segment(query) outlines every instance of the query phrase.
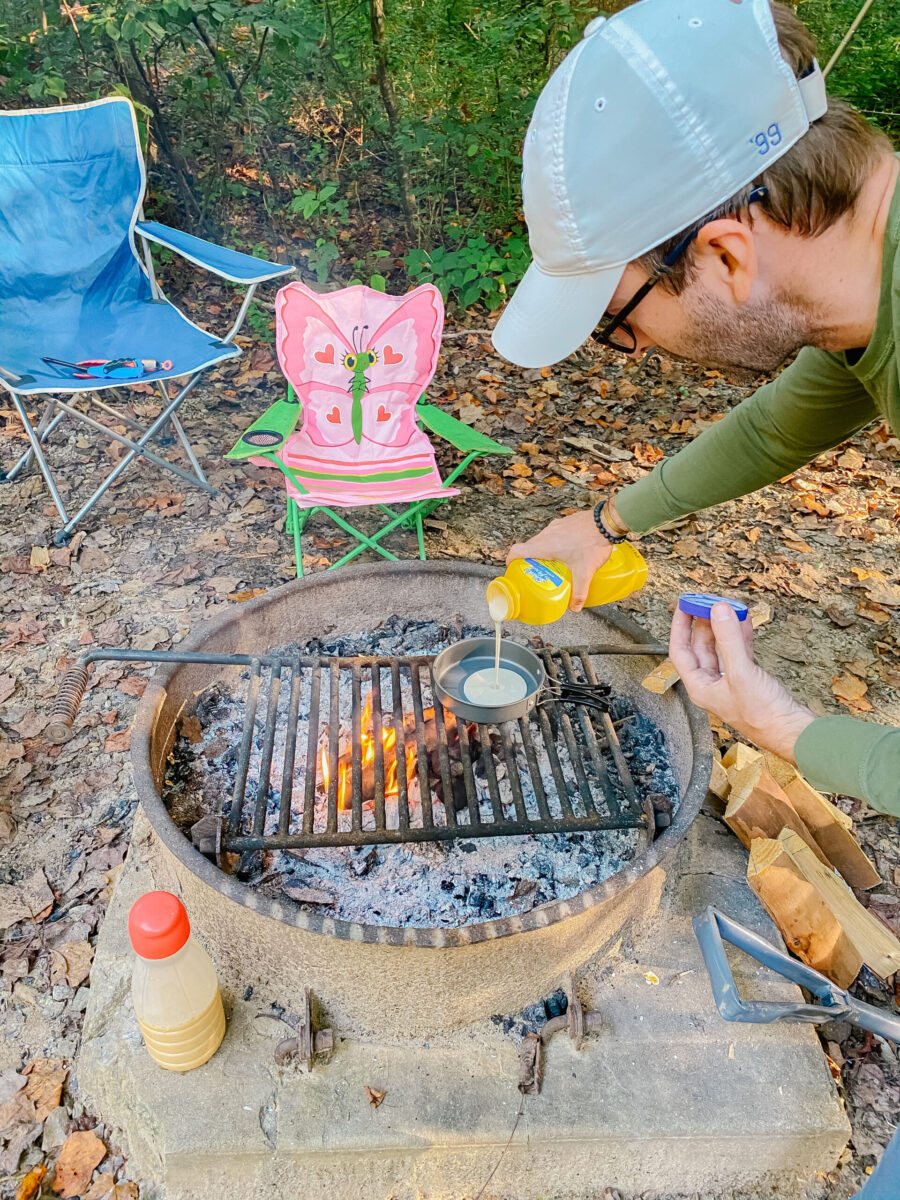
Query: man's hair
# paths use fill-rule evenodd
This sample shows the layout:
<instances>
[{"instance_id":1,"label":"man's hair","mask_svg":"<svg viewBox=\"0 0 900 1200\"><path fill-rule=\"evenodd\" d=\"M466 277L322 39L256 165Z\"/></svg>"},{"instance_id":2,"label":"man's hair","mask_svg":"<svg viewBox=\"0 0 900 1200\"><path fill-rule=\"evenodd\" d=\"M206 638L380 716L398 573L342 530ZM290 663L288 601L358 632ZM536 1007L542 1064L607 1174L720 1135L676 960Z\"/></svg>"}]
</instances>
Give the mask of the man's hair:
<instances>
[{"instance_id":1,"label":"man's hair","mask_svg":"<svg viewBox=\"0 0 900 1200\"><path fill-rule=\"evenodd\" d=\"M843 101L829 95L827 112L781 157L744 188L703 217L636 260L651 275L662 267L664 259L684 237L716 219L730 215L753 224L747 209L752 189L765 186L768 194L757 204L769 220L802 236L813 238L827 229L853 208L861 189L877 161L893 151L889 138ZM814 36L788 5L773 0L771 7L782 55L798 78L808 72L814 60L816 45ZM661 279L661 287L679 295L693 278L694 261L691 247Z\"/></svg>"}]
</instances>

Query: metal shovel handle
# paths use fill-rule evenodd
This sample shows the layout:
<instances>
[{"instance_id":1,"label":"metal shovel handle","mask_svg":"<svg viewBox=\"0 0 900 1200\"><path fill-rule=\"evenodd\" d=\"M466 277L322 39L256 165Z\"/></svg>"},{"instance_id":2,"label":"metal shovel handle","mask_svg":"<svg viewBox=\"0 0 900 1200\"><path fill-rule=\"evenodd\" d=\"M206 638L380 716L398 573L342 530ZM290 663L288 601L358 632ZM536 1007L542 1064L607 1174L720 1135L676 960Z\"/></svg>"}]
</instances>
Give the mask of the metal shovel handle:
<instances>
[{"instance_id":1,"label":"metal shovel handle","mask_svg":"<svg viewBox=\"0 0 900 1200\"><path fill-rule=\"evenodd\" d=\"M818 1024L841 1017L888 1040L900 1043L900 1018L859 1000L814 969L784 953L758 934L736 922L711 906L692 922L709 975L717 1008L725 1020L744 1023L770 1023L779 1019ZM725 940L784 978L813 993L821 1003L817 1004L781 1001L745 1001L739 994L724 948Z\"/></svg>"}]
</instances>

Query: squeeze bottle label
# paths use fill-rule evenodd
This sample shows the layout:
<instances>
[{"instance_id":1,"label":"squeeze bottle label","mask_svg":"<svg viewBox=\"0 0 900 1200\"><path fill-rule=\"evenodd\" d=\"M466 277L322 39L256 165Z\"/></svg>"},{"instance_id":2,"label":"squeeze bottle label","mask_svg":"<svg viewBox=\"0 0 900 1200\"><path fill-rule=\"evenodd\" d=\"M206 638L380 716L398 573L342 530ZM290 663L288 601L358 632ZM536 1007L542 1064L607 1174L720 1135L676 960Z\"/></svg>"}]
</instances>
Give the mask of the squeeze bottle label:
<instances>
[{"instance_id":1,"label":"squeeze bottle label","mask_svg":"<svg viewBox=\"0 0 900 1200\"><path fill-rule=\"evenodd\" d=\"M532 580L538 586L550 591L563 585L566 581L563 576L552 568L562 565L551 561L545 561L526 558L523 573Z\"/></svg>"}]
</instances>

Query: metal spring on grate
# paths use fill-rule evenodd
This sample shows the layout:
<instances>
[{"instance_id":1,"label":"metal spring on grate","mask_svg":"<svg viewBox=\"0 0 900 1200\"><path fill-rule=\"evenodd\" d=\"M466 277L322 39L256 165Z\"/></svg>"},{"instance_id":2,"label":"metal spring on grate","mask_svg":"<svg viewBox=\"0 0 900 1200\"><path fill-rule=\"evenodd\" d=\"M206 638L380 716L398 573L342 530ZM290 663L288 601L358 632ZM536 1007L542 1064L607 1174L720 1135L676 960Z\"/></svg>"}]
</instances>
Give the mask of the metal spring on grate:
<instances>
[{"instance_id":1,"label":"metal spring on grate","mask_svg":"<svg viewBox=\"0 0 900 1200\"><path fill-rule=\"evenodd\" d=\"M88 671L86 665L79 664L66 672L50 714L50 719L45 731L45 738L54 743L63 743L71 737L75 719L88 683Z\"/></svg>"}]
</instances>

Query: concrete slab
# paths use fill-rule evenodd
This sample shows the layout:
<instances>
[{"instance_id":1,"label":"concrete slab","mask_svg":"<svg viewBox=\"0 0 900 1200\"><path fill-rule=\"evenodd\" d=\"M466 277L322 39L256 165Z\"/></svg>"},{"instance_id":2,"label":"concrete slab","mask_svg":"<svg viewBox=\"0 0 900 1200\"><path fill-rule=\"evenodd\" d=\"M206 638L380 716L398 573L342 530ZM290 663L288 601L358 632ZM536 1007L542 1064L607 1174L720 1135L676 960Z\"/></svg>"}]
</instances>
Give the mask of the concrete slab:
<instances>
[{"instance_id":1,"label":"concrete slab","mask_svg":"<svg viewBox=\"0 0 900 1200\"><path fill-rule=\"evenodd\" d=\"M138 823L134 845L100 936L77 1080L101 1118L120 1130L155 1200L244 1200L248 1195L352 1200L471 1200L496 1168L482 1200L595 1200L609 1187L638 1192L690 1193L774 1187L794 1197L802 1180L835 1164L849 1131L816 1036L807 1026L733 1026L719 1019L688 919L700 905L713 902L772 937L767 920L743 881L744 853L735 838L720 838L714 818L702 814L688 838L682 873L670 881L659 916L635 946L622 945L581 974L581 999L604 1014L604 1028L579 1051L561 1034L548 1046L542 1095L523 1099L516 1090L518 1047L490 1022L432 1040L373 1042L339 1037L333 1061L310 1074L274 1065L273 1048L288 1031L281 1023L256 1015L278 996L227 997L231 1023L223 1047L205 1067L181 1077L157 1069L142 1048L128 998L129 956L124 921L133 898L159 883L145 857L146 827ZM747 995L790 996L794 990L744 961L735 967ZM387 1092L378 1110L367 1101L366 1085ZM372 1001L390 1006L390 995Z\"/></svg>"}]
</instances>

